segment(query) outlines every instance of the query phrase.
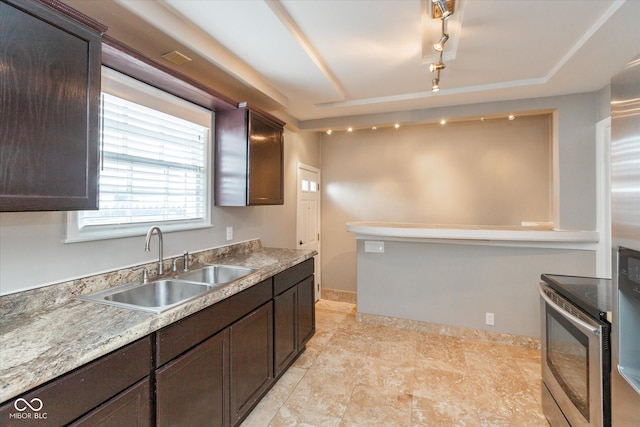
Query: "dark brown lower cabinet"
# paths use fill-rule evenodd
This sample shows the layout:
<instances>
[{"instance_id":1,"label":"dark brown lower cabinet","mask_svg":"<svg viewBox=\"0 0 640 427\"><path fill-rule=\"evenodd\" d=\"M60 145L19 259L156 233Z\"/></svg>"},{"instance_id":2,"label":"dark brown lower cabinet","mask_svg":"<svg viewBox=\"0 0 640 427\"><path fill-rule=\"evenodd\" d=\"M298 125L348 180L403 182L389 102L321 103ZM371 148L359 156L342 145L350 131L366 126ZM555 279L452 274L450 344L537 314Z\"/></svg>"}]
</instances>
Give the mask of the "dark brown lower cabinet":
<instances>
[{"instance_id":1,"label":"dark brown lower cabinet","mask_svg":"<svg viewBox=\"0 0 640 427\"><path fill-rule=\"evenodd\" d=\"M227 397L228 371L227 366L229 342L229 330L225 329L194 348L156 371L156 385L157 425L170 427L213 426L227 426Z\"/></svg>"},{"instance_id":2,"label":"dark brown lower cabinet","mask_svg":"<svg viewBox=\"0 0 640 427\"><path fill-rule=\"evenodd\" d=\"M315 333L315 304L314 281L314 276L310 276L297 285L297 314L298 342L299 352L303 349L307 342L312 338Z\"/></svg>"},{"instance_id":3,"label":"dark brown lower cabinet","mask_svg":"<svg viewBox=\"0 0 640 427\"><path fill-rule=\"evenodd\" d=\"M274 356L275 376L280 375L294 359L298 352L298 344L296 327L297 319L297 311L298 288L295 286L290 289L275 297L274 300Z\"/></svg>"},{"instance_id":4,"label":"dark brown lower cabinet","mask_svg":"<svg viewBox=\"0 0 640 427\"><path fill-rule=\"evenodd\" d=\"M125 426L138 427L146 427L151 425L151 391L149 378L145 379L134 385L70 425L74 427L121 427Z\"/></svg>"},{"instance_id":5,"label":"dark brown lower cabinet","mask_svg":"<svg viewBox=\"0 0 640 427\"><path fill-rule=\"evenodd\" d=\"M273 314L272 303L269 302L235 323L229 327L230 341L230 407L231 425L238 425L244 418L268 389L273 381Z\"/></svg>"},{"instance_id":6,"label":"dark brown lower cabinet","mask_svg":"<svg viewBox=\"0 0 640 427\"><path fill-rule=\"evenodd\" d=\"M156 370L156 425L162 427L221 426L236 425L240 423L273 383L273 315L271 300L233 323L221 331L162 366Z\"/></svg>"},{"instance_id":7,"label":"dark brown lower cabinet","mask_svg":"<svg viewBox=\"0 0 640 427\"><path fill-rule=\"evenodd\" d=\"M315 332L315 313L313 260L308 260L149 335L0 405L0 426L60 425L116 427L131 426L143 427L152 425L176 427L187 426L238 426L274 383L275 379L289 367ZM42 408L28 420L18 414L17 402L42 402Z\"/></svg>"},{"instance_id":8,"label":"dark brown lower cabinet","mask_svg":"<svg viewBox=\"0 0 640 427\"><path fill-rule=\"evenodd\" d=\"M275 377L281 375L291 364L304 348L306 344L315 332L315 310L314 277L312 274L287 290L274 297L274 355Z\"/></svg>"}]
</instances>

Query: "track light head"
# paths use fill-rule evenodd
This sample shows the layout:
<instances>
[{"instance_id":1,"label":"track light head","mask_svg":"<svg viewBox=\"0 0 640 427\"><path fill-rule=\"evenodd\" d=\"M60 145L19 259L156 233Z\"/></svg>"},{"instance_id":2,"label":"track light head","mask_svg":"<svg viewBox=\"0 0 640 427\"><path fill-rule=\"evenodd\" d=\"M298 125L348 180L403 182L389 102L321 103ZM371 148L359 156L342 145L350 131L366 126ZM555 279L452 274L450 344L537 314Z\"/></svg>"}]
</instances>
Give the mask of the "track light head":
<instances>
[{"instance_id":1,"label":"track light head","mask_svg":"<svg viewBox=\"0 0 640 427\"><path fill-rule=\"evenodd\" d=\"M447 41L448 41L449 37L449 35L445 33L444 32L442 36L438 42L434 44L434 50L438 52L442 52Z\"/></svg>"},{"instance_id":2,"label":"track light head","mask_svg":"<svg viewBox=\"0 0 640 427\"><path fill-rule=\"evenodd\" d=\"M434 63L430 64L430 72L434 72L446 68L446 66L444 63L440 62L438 63Z\"/></svg>"},{"instance_id":3,"label":"track light head","mask_svg":"<svg viewBox=\"0 0 640 427\"><path fill-rule=\"evenodd\" d=\"M432 80L432 92L437 92L440 90L439 83L439 78L435 78L433 79Z\"/></svg>"},{"instance_id":4,"label":"track light head","mask_svg":"<svg viewBox=\"0 0 640 427\"><path fill-rule=\"evenodd\" d=\"M447 5L446 0L432 0L433 3L437 6L440 11L441 15L441 19L445 20L449 18L452 14L452 12Z\"/></svg>"}]
</instances>

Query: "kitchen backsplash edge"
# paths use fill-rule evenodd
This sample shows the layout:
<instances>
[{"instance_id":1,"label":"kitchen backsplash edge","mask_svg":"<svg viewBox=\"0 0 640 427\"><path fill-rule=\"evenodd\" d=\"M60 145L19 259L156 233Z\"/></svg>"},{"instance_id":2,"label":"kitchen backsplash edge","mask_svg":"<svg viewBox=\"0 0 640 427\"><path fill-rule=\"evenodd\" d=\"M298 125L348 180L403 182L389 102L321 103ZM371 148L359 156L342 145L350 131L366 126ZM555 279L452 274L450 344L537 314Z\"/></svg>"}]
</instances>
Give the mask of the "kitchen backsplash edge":
<instances>
[{"instance_id":1,"label":"kitchen backsplash edge","mask_svg":"<svg viewBox=\"0 0 640 427\"><path fill-rule=\"evenodd\" d=\"M68 302L71 298L131 282L141 279L142 266L146 268L153 274L157 265L157 260L148 263L122 268L89 276L56 283L37 288L0 296L0 313L4 316L10 313L18 313L46 309L54 309ZM221 261L220 259L253 252L262 249L260 238L229 245L207 249L189 254L189 265L195 265ZM165 258L165 267L169 267L172 259L177 257Z\"/></svg>"}]
</instances>

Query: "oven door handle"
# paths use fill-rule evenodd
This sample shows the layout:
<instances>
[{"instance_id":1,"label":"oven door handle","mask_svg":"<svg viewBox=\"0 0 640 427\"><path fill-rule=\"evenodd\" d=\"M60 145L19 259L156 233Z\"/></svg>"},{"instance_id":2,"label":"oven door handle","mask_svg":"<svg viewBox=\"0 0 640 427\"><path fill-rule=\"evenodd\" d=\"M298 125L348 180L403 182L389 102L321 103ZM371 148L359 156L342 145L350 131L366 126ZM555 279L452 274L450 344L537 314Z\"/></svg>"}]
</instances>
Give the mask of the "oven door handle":
<instances>
[{"instance_id":1,"label":"oven door handle","mask_svg":"<svg viewBox=\"0 0 640 427\"><path fill-rule=\"evenodd\" d=\"M600 336L600 326L596 327L580 319L566 311L561 307L555 303L552 299L547 296L542 286L539 287L539 292L542 298L560 314L564 317L569 321L579 326L583 329L591 333L596 336Z\"/></svg>"}]
</instances>

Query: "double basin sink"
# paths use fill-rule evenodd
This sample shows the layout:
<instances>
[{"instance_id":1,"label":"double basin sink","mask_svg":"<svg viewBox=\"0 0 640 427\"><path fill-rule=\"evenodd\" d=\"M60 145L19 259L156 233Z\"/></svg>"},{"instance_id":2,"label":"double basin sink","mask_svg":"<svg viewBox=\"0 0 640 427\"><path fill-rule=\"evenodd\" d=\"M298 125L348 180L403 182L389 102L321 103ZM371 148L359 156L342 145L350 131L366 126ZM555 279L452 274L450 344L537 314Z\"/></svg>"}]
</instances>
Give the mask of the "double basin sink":
<instances>
[{"instance_id":1,"label":"double basin sink","mask_svg":"<svg viewBox=\"0 0 640 427\"><path fill-rule=\"evenodd\" d=\"M76 298L81 300L150 312L159 313L191 300L208 292L222 287L251 273L255 270L243 267L223 265L208 265L202 268L182 273L173 278L163 278L146 283L134 283L111 288Z\"/></svg>"}]
</instances>

